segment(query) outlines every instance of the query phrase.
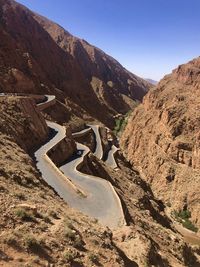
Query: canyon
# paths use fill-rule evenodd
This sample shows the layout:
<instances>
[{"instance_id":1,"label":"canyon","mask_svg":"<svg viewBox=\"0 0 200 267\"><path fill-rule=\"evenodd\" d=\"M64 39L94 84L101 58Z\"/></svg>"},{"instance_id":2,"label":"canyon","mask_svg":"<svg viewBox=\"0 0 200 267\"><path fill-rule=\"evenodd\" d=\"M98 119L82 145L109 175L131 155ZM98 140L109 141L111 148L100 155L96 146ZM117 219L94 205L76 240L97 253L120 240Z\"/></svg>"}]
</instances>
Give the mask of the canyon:
<instances>
[{"instance_id":1,"label":"canyon","mask_svg":"<svg viewBox=\"0 0 200 267\"><path fill-rule=\"evenodd\" d=\"M200 267L199 238L199 167L200 162L199 145L199 116L200 62L199 58L179 67L155 86L125 69L121 64L98 48L94 47L86 41L75 37L59 25L11 0L0 0L0 177L0 266L56 266L88 267L92 266L133 267ZM191 221L197 228L193 234L172 216L179 211L191 212ZM117 119L124 123L119 137L114 127Z\"/></svg>"},{"instance_id":2,"label":"canyon","mask_svg":"<svg viewBox=\"0 0 200 267\"><path fill-rule=\"evenodd\" d=\"M113 170L90 152L80 167L80 171L87 176L99 177L106 182L111 184L121 201L126 223L115 229L108 229L104 221L89 217L77 211L78 207L74 210L64 201L61 193L56 194L53 184L49 187L45 180L45 176L41 177L36 168L40 168L26 152L26 145L33 130L28 127L25 117L29 118L30 125L34 124L35 116L28 116L34 113L38 114L38 108L34 105L29 109L29 113L25 112L21 102L30 103L29 96L4 96L0 98L1 108L6 106L1 104L6 102L7 109L1 109L4 116L13 115L7 118L7 123L12 125L10 119L16 121L20 113L21 121L21 128L16 128L16 132L24 133L21 129L27 129L24 135L19 135L24 145L23 149L19 139L15 139L15 135L10 132L1 133L2 139L1 148L1 215L2 213L0 252L2 266L13 266L20 261L42 267L47 263L59 266L78 264L85 266L91 266L94 256L96 263L100 262L105 266L142 266L151 265L160 266L164 263L168 266L198 266L198 251L186 244L179 233L174 228L171 221L164 212L164 206L159 200L155 198L147 184L141 179L137 171L131 170L120 152L115 157L119 170ZM74 157L66 153L63 159L71 163ZM69 194L73 187L64 185L66 189L65 194ZM66 131L67 137L73 141L70 133ZM64 147L68 151L68 143L64 142ZM55 157L56 150L48 155ZM88 199L82 193L79 198ZM63 141L64 133L62 138L59 137L57 142ZM35 133L39 133L36 122ZM73 185L77 186L77 181L73 181ZM51 127L56 123L47 124ZM6 121L2 119L1 126ZM67 174L65 179L70 179ZM40 140L43 149L44 144ZM103 244L100 250L99 244ZM74 134L76 139L78 134ZM47 170L47 175L51 172ZM39 134L37 138L39 142Z\"/></svg>"}]
</instances>

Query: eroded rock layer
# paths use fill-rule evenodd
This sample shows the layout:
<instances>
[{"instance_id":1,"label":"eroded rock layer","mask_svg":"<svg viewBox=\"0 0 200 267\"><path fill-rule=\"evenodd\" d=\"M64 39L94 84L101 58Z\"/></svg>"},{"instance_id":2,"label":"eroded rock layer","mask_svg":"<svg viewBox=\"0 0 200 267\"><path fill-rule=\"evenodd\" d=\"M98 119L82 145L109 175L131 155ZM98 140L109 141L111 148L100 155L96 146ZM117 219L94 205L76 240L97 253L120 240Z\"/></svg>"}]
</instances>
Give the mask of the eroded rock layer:
<instances>
[{"instance_id":1,"label":"eroded rock layer","mask_svg":"<svg viewBox=\"0 0 200 267\"><path fill-rule=\"evenodd\" d=\"M153 190L159 198L161 198L174 209L187 209L191 211L193 221L200 226L200 189L199 185L200 175L200 83L200 57L186 64L179 66L172 74L165 77L159 84L156 89L150 91L145 98L143 102L133 113L123 134L121 141L121 146L131 163L139 167L143 174L145 179L151 184Z\"/></svg>"}]
</instances>

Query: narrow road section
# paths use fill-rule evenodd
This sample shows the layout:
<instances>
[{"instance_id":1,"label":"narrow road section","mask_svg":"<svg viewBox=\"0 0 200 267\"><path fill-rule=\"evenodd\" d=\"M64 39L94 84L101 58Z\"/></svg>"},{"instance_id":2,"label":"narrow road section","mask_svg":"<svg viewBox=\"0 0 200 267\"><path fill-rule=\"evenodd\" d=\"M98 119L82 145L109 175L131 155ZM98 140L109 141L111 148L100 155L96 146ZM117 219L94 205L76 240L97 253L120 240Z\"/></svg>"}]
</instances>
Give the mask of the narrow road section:
<instances>
[{"instance_id":1,"label":"narrow road section","mask_svg":"<svg viewBox=\"0 0 200 267\"><path fill-rule=\"evenodd\" d=\"M66 202L70 201L73 197L74 201L77 198L81 200L84 194L81 189L77 188L57 167L50 159L47 155L47 152L53 147L61 141L66 135L66 131L65 127L62 126L53 122L47 121L46 122L51 131L55 133L55 134L51 139L47 141L47 143L40 147L34 154L36 160L36 164L37 168L41 173L43 178Z\"/></svg>"},{"instance_id":2,"label":"narrow road section","mask_svg":"<svg viewBox=\"0 0 200 267\"><path fill-rule=\"evenodd\" d=\"M71 203L68 202L69 205L73 207L78 209L84 213L99 220L99 222L112 228L117 228L125 224L124 216L123 211L120 200L112 185L107 181L99 177L89 175L81 173L77 170L79 166L83 163L84 159L90 151L89 148L77 142L77 155L71 159L62 166L60 168L65 175L70 178L72 182L82 188L87 197L81 200L81 205L75 206L73 199Z\"/></svg>"},{"instance_id":3,"label":"narrow road section","mask_svg":"<svg viewBox=\"0 0 200 267\"><path fill-rule=\"evenodd\" d=\"M103 156L103 150L101 138L99 131L99 125L88 125L93 131L95 135L96 143L96 148L94 154L96 157L102 160ZM105 163L113 169L118 169L118 166L115 159L115 155L119 149L114 145L112 145L111 148L108 153L107 160L106 158ZM81 134L87 132L87 129L84 130L80 132Z\"/></svg>"},{"instance_id":4,"label":"narrow road section","mask_svg":"<svg viewBox=\"0 0 200 267\"><path fill-rule=\"evenodd\" d=\"M109 152L108 151L108 156L105 162L105 163L113 169L118 169L118 166L115 159L115 155L119 149L114 145L112 145L112 146Z\"/></svg>"},{"instance_id":5,"label":"narrow road section","mask_svg":"<svg viewBox=\"0 0 200 267\"><path fill-rule=\"evenodd\" d=\"M96 141L96 148L94 154L97 158L102 159L103 157L103 152L102 143L99 131L99 125L87 125L91 128L92 128L93 131L95 135Z\"/></svg>"}]
</instances>

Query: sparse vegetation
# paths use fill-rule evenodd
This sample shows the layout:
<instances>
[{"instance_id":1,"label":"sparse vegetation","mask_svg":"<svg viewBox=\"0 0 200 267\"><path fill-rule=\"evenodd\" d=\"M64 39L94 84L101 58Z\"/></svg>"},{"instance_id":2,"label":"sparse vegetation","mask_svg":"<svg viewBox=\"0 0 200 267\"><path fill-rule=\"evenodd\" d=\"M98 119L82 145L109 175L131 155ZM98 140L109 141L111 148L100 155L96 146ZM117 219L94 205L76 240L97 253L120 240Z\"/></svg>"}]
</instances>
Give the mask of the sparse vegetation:
<instances>
[{"instance_id":1,"label":"sparse vegetation","mask_svg":"<svg viewBox=\"0 0 200 267\"><path fill-rule=\"evenodd\" d=\"M45 223L51 224L51 221L49 217L47 216L49 215L44 215L43 218L44 222L47 222Z\"/></svg>"},{"instance_id":2,"label":"sparse vegetation","mask_svg":"<svg viewBox=\"0 0 200 267\"><path fill-rule=\"evenodd\" d=\"M84 243L82 239L78 233L75 229L73 225L70 221L66 219L65 222L64 234L65 238L69 239L71 243L75 248L80 249L83 247Z\"/></svg>"},{"instance_id":3,"label":"sparse vegetation","mask_svg":"<svg viewBox=\"0 0 200 267\"><path fill-rule=\"evenodd\" d=\"M92 253L90 253L88 257L90 261L94 263L98 263L99 259L99 258L96 254Z\"/></svg>"},{"instance_id":4,"label":"sparse vegetation","mask_svg":"<svg viewBox=\"0 0 200 267\"><path fill-rule=\"evenodd\" d=\"M64 255L64 260L71 263L76 259L78 255L76 251L70 249L70 250L65 251L63 257Z\"/></svg>"},{"instance_id":5,"label":"sparse vegetation","mask_svg":"<svg viewBox=\"0 0 200 267\"><path fill-rule=\"evenodd\" d=\"M177 219L177 217L182 219L184 219L182 220L189 219L191 216L191 212L188 210L181 210L177 211L174 211L174 214Z\"/></svg>"},{"instance_id":6,"label":"sparse vegetation","mask_svg":"<svg viewBox=\"0 0 200 267\"><path fill-rule=\"evenodd\" d=\"M74 230L74 227L71 221L67 218L64 220L64 223L65 227L70 229Z\"/></svg>"},{"instance_id":7,"label":"sparse vegetation","mask_svg":"<svg viewBox=\"0 0 200 267\"><path fill-rule=\"evenodd\" d=\"M115 126L114 131L115 135L119 135L125 128L127 124L128 120L129 115L130 117L131 111L129 111L125 116L121 116L121 117L116 119L115 122Z\"/></svg>"},{"instance_id":8,"label":"sparse vegetation","mask_svg":"<svg viewBox=\"0 0 200 267\"><path fill-rule=\"evenodd\" d=\"M0 186L0 192L5 192L6 190L4 186ZM1 173L1 172L0 171L0 173Z\"/></svg>"},{"instance_id":9,"label":"sparse vegetation","mask_svg":"<svg viewBox=\"0 0 200 267\"><path fill-rule=\"evenodd\" d=\"M197 232L198 230L198 229L190 220L186 219L186 220L182 222L182 225L186 228L194 232Z\"/></svg>"},{"instance_id":10,"label":"sparse vegetation","mask_svg":"<svg viewBox=\"0 0 200 267\"><path fill-rule=\"evenodd\" d=\"M190 220L191 216L191 212L188 210L180 210L178 211L174 211L172 212L172 216L186 228L194 232L197 232L198 230L198 229Z\"/></svg>"},{"instance_id":11,"label":"sparse vegetation","mask_svg":"<svg viewBox=\"0 0 200 267\"><path fill-rule=\"evenodd\" d=\"M82 192L78 189L77 188L77 192L81 197L86 198L87 196Z\"/></svg>"},{"instance_id":12,"label":"sparse vegetation","mask_svg":"<svg viewBox=\"0 0 200 267\"><path fill-rule=\"evenodd\" d=\"M9 236L8 234L4 240L4 244L5 243L10 246L16 246L17 244L16 236L13 234L9 234Z\"/></svg>"},{"instance_id":13,"label":"sparse vegetation","mask_svg":"<svg viewBox=\"0 0 200 267\"><path fill-rule=\"evenodd\" d=\"M49 216L55 219L58 219L58 216L56 212L52 210L50 211L49 212Z\"/></svg>"},{"instance_id":14,"label":"sparse vegetation","mask_svg":"<svg viewBox=\"0 0 200 267\"><path fill-rule=\"evenodd\" d=\"M26 211L25 209L21 208L19 210L18 208L15 212L16 216L22 220L27 221L33 221L35 220L32 214Z\"/></svg>"},{"instance_id":15,"label":"sparse vegetation","mask_svg":"<svg viewBox=\"0 0 200 267\"><path fill-rule=\"evenodd\" d=\"M41 247L41 242L34 237L34 236L29 235L25 237L25 247L30 250L34 251L40 249Z\"/></svg>"},{"instance_id":16,"label":"sparse vegetation","mask_svg":"<svg viewBox=\"0 0 200 267\"><path fill-rule=\"evenodd\" d=\"M25 194L24 194L21 192L17 193L15 193L14 196L20 200L26 200L26 198Z\"/></svg>"},{"instance_id":17,"label":"sparse vegetation","mask_svg":"<svg viewBox=\"0 0 200 267\"><path fill-rule=\"evenodd\" d=\"M65 237L71 239L71 240L75 240L76 236L76 232L75 231L71 229L66 227L64 233Z\"/></svg>"},{"instance_id":18,"label":"sparse vegetation","mask_svg":"<svg viewBox=\"0 0 200 267\"><path fill-rule=\"evenodd\" d=\"M171 207L171 203L169 202L167 202L166 205L167 207Z\"/></svg>"},{"instance_id":19,"label":"sparse vegetation","mask_svg":"<svg viewBox=\"0 0 200 267\"><path fill-rule=\"evenodd\" d=\"M84 243L81 237L78 235L77 237L76 235L74 242L73 243L74 247L78 249L82 249L82 248L84 244Z\"/></svg>"}]
</instances>

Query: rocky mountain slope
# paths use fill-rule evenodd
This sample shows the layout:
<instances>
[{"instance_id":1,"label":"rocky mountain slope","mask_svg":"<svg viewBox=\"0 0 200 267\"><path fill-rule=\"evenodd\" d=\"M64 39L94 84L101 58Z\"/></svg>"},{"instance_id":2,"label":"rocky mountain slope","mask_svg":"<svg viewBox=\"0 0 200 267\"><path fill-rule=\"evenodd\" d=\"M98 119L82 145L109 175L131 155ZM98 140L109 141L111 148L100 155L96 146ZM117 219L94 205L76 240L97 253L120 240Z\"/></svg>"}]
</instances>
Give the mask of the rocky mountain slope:
<instances>
[{"instance_id":1,"label":"rocky mountain slope","mask_svg":"<svg viewBox=\"0 0 200 267\"><path fill-rule=\"evenodd\" d=\"M36 169L34 160L26 152L35 146L42 145L44 139L48 133L44 119L36 109L32 100L25 98L5 97L0 99L0 201L0 211L1 215L0 226L0 266L51 266L84 266L91 266L100 262L105 266L125 266L124 261L117 247L113 244L111 231L106 228L99 225L96 220L89 218L78 212L73 210L65 203L58 196L44 181ZM68 148L69 143L65 142L63 157L67 157ZM25 109L29 105L29 112Z\"/></svg>"},{"instance_id":2,"label":"rocky mountain slope","mask_svg":"<svg viewBox=\"0 0 200 267\"><path fill-rule=\"evenodd\" d=\"M45 18L36 14L33 14L35 18L50 35L61 48L66 52L70 53L77 62L82 72L92 87L99 100L104 103L110 108L122 113L127 112L132 98L133 99L141 100L146 93L151 84L131 73L121 66L120 63L99 49L93 46L87 42L72 35L60 26Z\"/></svg>"},{"instance_id":3,"label":"rocky mountain slope","mask_svg":"<svg viewBox=\"0 0 200 267\"><path fill-rule=\"evenodd\" d=\"M137 172L132 170L121 154L117 160L120 168L117 172L107 167L91 153L82 167L81 171L102 177L112 183L121 199L127 222L127 226L112 231L100 225L97 221L71 209L45 182L36 169L35 163L27 152L31 150L30 141L35 140L34 146L41 146L48 132L44 120L33 103L29 105L31 100L25 97L10 97L0 98L0 134L1 138L0 161L0 195L1 201L0 210L1 214L0 231L0 266L16 266L20 265L47 266L51 264L55 266L119 266L123 267L136 266L172 266L191 266L195 267L199 266L198 259L198 249L193 249L187 245L173 227L169 218L165 215L162 203L155 198L147 184L140 178ZM63 142L61 150L69 151L69 142ZM54 150L65 161L68 154ZM24 108L30 105L29 112ZM8 126L4 128L5 118ZM35 123L37 116L40 123ZM95 140L89 139L90 144ZM75 141L71 140L72 147ZM71 138L69 133L68 138Z\"/></svg>"},{"instance_id":4,"label":"rocky mountain slope","mask_svg":"<svg viewBox=\"0 0 200 267\"><path fill-rule=\"evenodd\" d=\"M93 117L108 124L113 124L112 116L120 112L124 113L128 111L134 99L142 99L142 98L150 86L148 83L125 70L118 62L98 49L77 38L73 37L58 25L33 13L29 10L16 2L11 0L0 0L0 16L1 20L0 29L1 42L0 47L0 86L1 91L6 92L46 93L56 94L65 105L65 99L70 99L72 113L74 104L78 105Z\"/></svg>"},{"instance_id":5,"label":"rocky mountain slope","mask_svg":"<svg viewBox=\"0 0 200 267\"><path fill-rule=\"evenodd\" d=\"M167 76L161 81L157 87L149 92L144 99L143 103L134 111L123 134L121 141L121 146L130 162L135 166L139 167L144 178L152 187L152 189L156 196L164 201L166 205L170 206L172 210L183 210L191 212L192 219L193 223L200 227L200 189L199 185L200 169L200 74L200 58L197 58L187 64L179 66L173 73Z\"/></svg>"},{"instance_id":6,"label":"rocky mountain slope","mask_svg":"<svg viewBox=\"0 0 200 267\"><path fill-rule=\"evenodd\" d=\"M146 79L145 80L154 85L157 85L158 83L159 82L148 78Z\"/></svg>"}]
</instances>

